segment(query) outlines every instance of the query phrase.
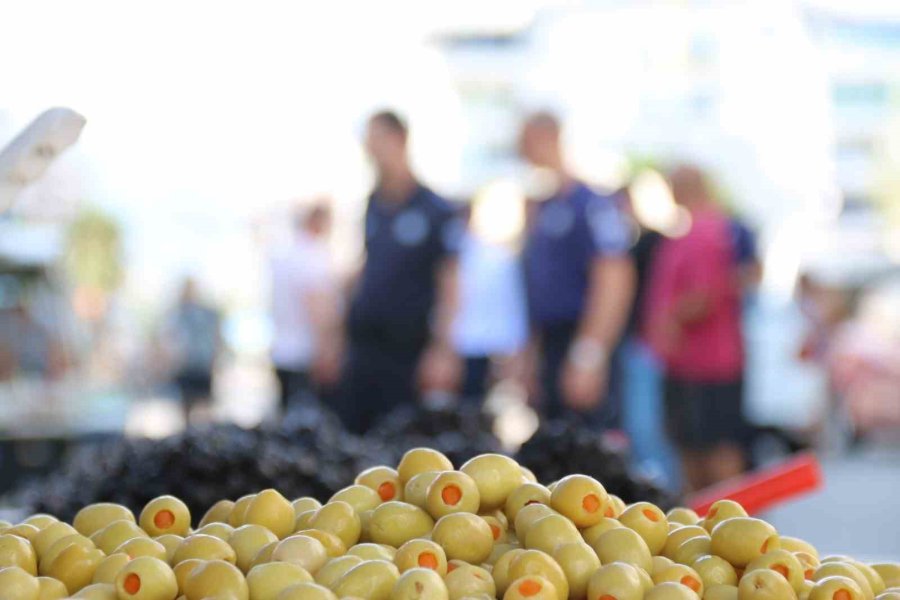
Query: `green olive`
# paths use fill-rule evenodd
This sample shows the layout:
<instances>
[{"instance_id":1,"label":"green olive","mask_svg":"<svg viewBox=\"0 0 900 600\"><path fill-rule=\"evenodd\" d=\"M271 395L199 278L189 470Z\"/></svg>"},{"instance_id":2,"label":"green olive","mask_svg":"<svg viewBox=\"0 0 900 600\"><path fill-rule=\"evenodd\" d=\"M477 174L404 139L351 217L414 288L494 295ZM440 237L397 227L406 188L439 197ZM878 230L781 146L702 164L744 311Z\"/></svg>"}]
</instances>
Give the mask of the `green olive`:
<instances>
[{"instance_id":1,"label":"green olive","mask_svg":"<svg viewBox=\"0 0 900 600\"><path fill-rule=\"evenodd\" d=\"M608 600L612 598L619 600L642 600L644 596L644 589L636 568L630 564L619 562L614 562L602 566L589 578L587 596L587 600Z\"/></svg>"},{"instance_id":2,"label":"green olive","mask_svg":"<svg viewBox=\"0 0 900 600\"><path fill-rule=\"evenodd\" d=\"M624 511L627 507L626 503L618 496L614 494L609 494L608 497L609 500L605 509L604 516L612 518L618 518Z\"/></svg>"},{"instance_id":3,"label":"green olive","mask_svg":"<svg viewBox=\"0 0 900 600\"><path fill-rule=\"evenodd\" d=\"M652 577L653 583L657 585L666 582L673 582L681 584L692 590L698 597L702 597L704 593L704 583L699 573L691 567L679 564L674 565L661 571Z\"/></svg>"},{"instance_id":4,"label":"green olive","mask_svg":"<svg viewBox=\"0 0 900 600\"><path fill-rule=\"evenodd\" d=\"M115 581L116 590L121 600L174 600L178 593L178 585L173 571L165 562L150 556L141 556L130 561L118 574Z\"/></svg>"},{"instance_id":5,"label":"green olive","mask_svg":"<svg viewBox=\"0 0 900 600\"><path fill-rule=\"evenodd\" d=\"M114 553L115 549L125 542L136 537L148 537L147 533L131 520L123 519L111 523L102 529L94 533L90 538L97 548L107 554ZM42 553L38 550L39 555Z\"/></svg>"},{"instance_id":6,"label":"green olive","mask_svg":"<svg viewBox=\"0 0 900 600\"><path fill-rule=\"evenodd\" d=\"M47 568L44 574L60 581L65 585L69 593L73 593L91 583L95 571L104 557L103 551L77 544L71 544L61 551Z\"/></svg>"},{"instance_id":7,"label":"green olive","mask_svg":"<svg viewBox=\"0 0 900 600\"><path fill-rule=\"evenodd\" d=\"M373 542L390 545L396 549L408 540L426 535L434 528L434 522L431 516L422 509L407 503L395 501L387 501L373 511L368 527L369 535Z\"/></svg>"},{"instance_id":8,"label":"green olive","mask_svg":"<svg viewBox=\"0 0 900 600\"><path fill-rule=\"evenodd\" d=\"M374 600L389 600L394 586L399 577L399 571L393 563L381 560L364 561L347 571L335 585L333 592L339 597L354 596Z\"/></svg>"},{"instance_id":9,"label":"green olive","mask_svg":"<svg viewBox=\"0 0 900 600\"><path fill-rule=\"evenodd\" d=\"M691 563L691 567L698 573L702 580L705 588L708 590L717 585L723 585L736 587L738 583L738 578L737 573L733 566L727 561L721 557L710 555L706 555L698 558Z\"/></svg>"},{"instance_id":10,"label":"green olive","mask_svg":"<svg viewBox=\"0 0 900 600\"><path fill-rule=\"evenodd\" d=\"M479 517L485 521L491 529L494 545L506 543L508 539L508 532L504 521L493 515L479 515Z\"/></svg>"},{"instance_id":11,"label":"green olive","mask_svg":"<svg viewBox=\"0 0 900 600\"><path fill-rule=\"evenodd\" d=\"M739 600L776 600L797 598L790 584L782 575L771 569L765 568L745 572L741 578L738 587Z\"/></svg>"},{"instance_id":12,"label":"green olive","mask_svg":"<svg viewBox=\"0 0 900 600\"><path fill-rule=\"evenodd\" d=\"M294 563L301 566L313 576L329 559L325 546L317 539L304 535L293 535L279 542L272 554L272 560Z\"/></svg>"},{"instance_id":13,"label":"green olive","mask_svg":"<svg viewBox=\"0 0 900 600\"><path fill-rule=\"evenodd\" d=\"M520 485L511 492L507 498L504 508L505 514L510 522L514 522L519 511L525 506L537 503L547 505L549 505L551 500L551 493L545 486L529 481Z\"/></svg>"},{"instance_id":14,"label":"green olive","mask_svg":"<svg viewBox=\"0 0 900 600\"><path fill-rule=\"evenodd\" d=\"M589 527L596 524L603 518L608 500L607 492L600 483L593 478L588 476L575 474L565 477L558 482L551 494L551 500L550 504L552 508L569 519L579 528Z\"/></svg>"},{"instance_id":15,"label":"green olive","mask_svg":"<svg viewBox=\"0 0 900 600\"><path fill-rule=\"evenodd\" d=\"M486 594L492 598L496 596L495 584L491 574L483 568L463 562L457 567L449 570L444 580L450 600L461 600L466 597L481 594Z\"/></svg>"},{"instance_id":16,"label":"green olive","mask_svg":"<svg viewBox=\"0 0 900 600\"><path fill-rule=\"evenodd\" d=\"M344 488L336 493L329 499L328 503L339 501L345 502L351 506L357 514L367 510L372 510L381 504L382 500L376 491L366 486L355 484Z\"/></svg>"},{"instance_id":17,"label":"green olive","mask_svg":"<svg viewBox=\"0 0 900 600\"><path fill-rule=\"evenodd\" d=\"M525 539L531 525L548 515L559 514L553 509L547 505L537 503L528 505L519 510L514 521L514 528L516 536L520 541Z\"/></svg>"},{"instance_id":18,"label":"green olive","mask_svg":"<svg viewBox=\"0 0 900 600\"><path fill-rule=\"evenodd\" d=\"M125 541L113 553L123 553L133 558L148 556L167 562L167 552L165 547L160 543L150 538L138 537Z\"/></svg>"},{"instance_id":19,"label":"green olive","mask_svg":"<svg viewBox=\"0 0 900 600\"><path fill-rule=\"evenodd\" d=\"M412 568L402 573L395 583L391 595L391 600L449 600L449 592L441 576L435 571L429 568Z\"/></svg>"},{"instance_id":20,"label":"green olive","mask_svg":"<svg viewBox=\"0 0 900 600\"><path fill-rule=\"evenodd\" d=\"M238 568L229 562L218 560L209 560L198 565L187 575L182 592L187 600L202 600L208 598L227 598L231 600L249 600L249 590L246 580Z\"/></svg>"},{"instance_id":21,"label":"green olive","mask_svg":"<svg viewBox=\"0 0 900 600\"><path fill-rule=\"evenodd\" d=\"M801 551L794 552L795 557L798 559L803 569L804 578L808 580L811 579L814 572L820 565L818 558L808 553Z\"/></svg>"},{"instance_id":22,"label":"green olive","mask_svg":"<svg viewBox=\"0 0 900 600\"><path fill-rule=\"evenodd\" d=\"M675 562L668 558L663 556L653 556L651 560L651 568L649 572L651 578L656 576L660 572L676 564Z\"/></svg>"},{"instance_id":23,"label":"green olive","mask_svg":"<svg viewBox=\"0 0 900 600\"><path fill-rule=\"evenodd\" d=\"M36 577L17 566L11 566L0 569L0 589L6 598L13 600L36 600L40 591L40 585Z\"/></svg>"},{"instance_id":24,"label":"green olive","mask_svg":"<svg viewBox=\"0 0 900 600\"><path fill-rule=\"evenodd\" d=\"M580 533L570 520L559 514L550 514L536 521L529 527L524 540L525 547L529 549L537 549L551 555L558 545L583 541Z\"/></svg>"},{"instance_id":25,"label":"green olive","mask_svg":"<svg viewBox=\"0 0 900 600\"><path fill-rule=\"evenodd\" d=\"M173 572L176 578L178 588L182 594L185 587L187 578L194 570L207 561L199 559L186 559L173 567Z\"/></svg>"},{"instance_id":26,"label":"green olive","mask_svg":"<svg viewBox=\"0 0 900 600\"><path fill-rule=\"evenodd\" d=\"M395 559L396 551L392 547L387 545L374 543L363 543L353 546L348 550L347 554L357 556L364 560L386 560L391 562Z\"/></svg>"},{"instance_id":27,"label":"green olive","mask_svg":"<svg viewBox=\"0 0 900 600\"><path fill-rule=\"evenodd\" d=\"M212 505L203 516L199 523L199 527L202 527L210 523L217 522L227 523L230 515L235 505L234 501L223 499Z\"/></svg>"},{"instance_id":28,"label":"green olive","mask_svg":"<svg viewBox=\"0 0 900 600\"><path fill-rule=\"evenodd\" d=\"M817 558L819 558L818 550L811 544L799 538L788 536L780 536L781 548L791 552L805 552Z\"/></svg>"},{"instance_id":29,"label":"green olive","mask_svg":"<svg viewBox=\"0 0 900 600\"><path fill-rule=\"evenodd\" d=\"M376 491L383 502L396 501L403 501L403 485L396 470L385 466L376 466L365 470L357 476L354 482L355 484L364 485Z\"/></svg>"},{"instance_id":30,"label":"green olive","mask_svg":"<svg viewBox=\"0 0 900 600\"><path fill-rule=\"evenodd\" d=\"M39 590L37 600L60 600L68 597L68 591L63 583L53 578L41 576L36 578L39 585Z\"/></svg>"},{"instance_id":31,"label":"green olive","mask_svg":"<svg viewBox=\"0 0 900 600\"><path fill-rule=\"evenodd\" d=\"M613 528L599 536L593 546L602 564L606 564L614 562L623 562L631 564L648 572L652 567L651 553L646 543L635 531L627 528Z\"/></svg>"},{"instance_id":32,"label":"green olive","mask_svg":"<svg viewBox=\"0 0 900 600\"><path fill-rule=\"evenodd\" d=\"M237 559L233 548L220 538L204 534L194 534L185 538L176 549L171 562L174 566L187 559L196 558L204 560L222 560L234 564Z\"/></svg>"},{"instance_id":33,"label":"green olive","mask_svg":"<svg viewBox=\"0 0 900 600\"><path fill-rule=\"evenodd\" d=\"M318 509L311 509L313 510L308 510L295 515L294 526L294 532L311 528L310 524Z\"/></svg>"},{"instance_id":34,"label":"green olive","mask_svg":"<svg viewBox=\"0 0 900 600\"><path fill-rule=\"evenodd\" d=\"M19 524L8 528L3 531L3 535L15 535L27 540L30 542L42 531L33 525L27 524Z\"/></svg>"},{"instance_id":35,"label":"green olive","mask_svg":"<svg viewBox=\"0 0 900 600\"><path fill-rule=\"evenodd\" d=\"M738 517L747 517L748 515L745 509L738 503L732 500L724 499L715 502L711 505L704 518L700 523L707 531L711 533L715 526L727 519Z\"/></svg>"},{"instance_id":36,"label":"green olive","mask_svg":"<svg viewBox=\"0 0 900 600\"><path fill-rule=\"evenodd\" d=\"M291 586L280 592L276 600L337 600L337 596L328 588L316 583L306 582L302 582Z\"/></svg>"},{"instance_id":37,"label":"green olive","mask_svg":"<svg viewBox=\"0 0 900 600\"><path fill-rule=\"evenodd\" d=\"M644 600L699 600L699 596L687 586L677 582L664 582L656 585L645 593Z\"/></svg>"},{"instance_id":38,"label":"green olive","mask_svg":"<svg viewBox=\"0 0 900 600\"><path fill-rule=\"evenodd\" d=\"M291 501L295 512L295 517L304 512L318 510L322 505L317 499L310 497L301 497Z\"/></svg>"},{"instance_id":39,"label":"green olive","mask_svg":"<svg viewBox=\"0 0 900 600\"><path fill-rule=\"evenodd\" d=\"M441 473L440 471L427 471L414 476L405 484L403 495L405 502L419 507L425 509L428 490L431 484Z\"/></svg>"},{"instance_id":40,"label":"green olive","mask_svg":"<svg viewBox=\"0 0 900 600\"><path fill-rule=\"evenodd\" d=\"M13 567L19 567L31 575L37 575L37 558L34 549L29 541L16 535L4 534L0 534L0 568Z\"/></svg>"},{"instance_id":41,"label":"green olive","mask_svg":"<svg viewBox=\"0 0 900 600\"><path fill-rule=\"evenodd\" d=\"M835 561L833 562L823 562L812 575L811 579L817 582L827 577L834 576L840 576L847 577L855 581L861 590L864 600L872 600L874 597L874 593L869 582L859 569L853 565L849 563Z\"/></svg>"},{"instance_id":42,"label":"green olive","mask_svg":"<svg viewBox=\"0 0 900 600\"><path fill-rule=\"evenodd\" d=\"M57 521L48 525L35 534L30 540L39 561L53 544L63 537L74 535L78 533L74 528L66 523Z\"/></svg>"},{"instance_id":43,"label":"green olive","mask_svg":"<svg viewBox=\"0 0 900 600\"><path fill-rule=\"evenodd\" d=\"M706 589L703 600L739 600L739 591L737 585L716 584Z\"/></svg>"},{"instance_id":44,"label":"green olive","mask_svg":"<svg viewBox=\"0 0 900 600\"><path fill-rule=\"evenodd\" d=\"M276 600L280 592L298 583L313 582L313 577L299 565L286 562L272 562L256 566L247 573L246 580L251 600Z\"/></svg>"},{"instance_id":45,"label":"green olive","mask_svg":"<svg viewBox=\"0 0 900 600\"><path fill-rule=\"evenodd\" d=\"M248 524L235 529L228 538L227 542L235 552L235 564L243 573L248 573L253 560L262 548L278 540L277 536L264 526L253 524Z\"/></svg>"},{"instance_id":46,"label":"green olive","mask_svg":"<svg viewBox=\"0 0 900 600\"><path fill-rule=\"evenodd\" d=\"M129 520L136 523L135 517L131 510L121 505L112 503L95 503L84 507L76 514L72 523L73 527L82 535L89 537L98 531L114 521L121 520Z\"/></svg>"},{"instance_id":47,"label":"green olive","mask_svg":"<svg viewBox=\"0 0 900 600\"><path fill-rule=\"evenodd\" d=\"M415 476L424 472L431 471L452 471L453 467L452 463L445 455L438 451L427 448L415 448L406 452L401 459L397 467L397 471L400 482L404 485Z\"/></svg>"},{"instance_id":48,"label":"green olive","mask_svg":"<svg viewBox=\"0 0 900 600\"><path fill-rule=\"evenodd\" d=\"M260 549L253 558L249 566L249 570L260 564L264 564L272 561L272 556L276 547L277 547L280 541L276 541L268 544Z\"/></svg>"},{"instance_id":49,"label":"green olive","mask_svg":"<svg viewBox=\"0 0 900 600\"><path fill-rule=\"evenodd\" d=\"M25 519L22 523L34 526L41 530L55 523L59 522L59 519L51 515L39 513L39 514L32 515Z\"/></svg>"},{"instance_id":50,"label":"green olive","mask_svg":"<svg viewBox=\"0 0 900 600\"><path fill-rule=\"evenodd\" d=\"M184 536L190 531L191 517L190 512L186 504L174 496L167 495L158 497L147 503L141 512L139 519L139 524L142 529L151 536L156 536L168 533Z\"/></svg>"},{"instance_id":51,"label":"green olive","mask_svg":"<svg viewBox=\"0 0 900 600\"><path fill-rule=\"evenodd\" d=\"M771 569L782 575L791 585L795 593L799 594L805 579L803 567L797 557L789 551L782 549L778 549L766 553L758 557L749 563L746 568L747 573L759 569Z\"/></svg>"},{"instance_id":52,"label":"green olive","mask_svg":"<svg viewBox=\"0 0 900 600\"><path fill-rule=\"evenodd\" d=\"M236 500L229 514L227 523L234 528L246 524L245 517L250 504L255 497L255 494L248 494Z\"/></svg>"},{"instance_id":53,"label":"green olive","mask_svg":"<svg viewBox=\"0 0 900 600\"><path fill-rule=\"evenodd\" d=\"M440 577L447 573L447 556L442 547L434 541L421 539L414 539L408 541L398 549L393 561L402 574L411 569L425 568L436 571Z\"/></svg>"},{"instance_id":54,"label":"green olive","mask_svg":"<svg viewBox=\"0 0 900 600\"><path fill-rule=\"evenodd\" d=\"M749 517L734 517L719 522L712 531L711 538L711 549L712 553L722 557L736 567L744 568L753 560L766 553L780 548L780 542L777 532L773 526L762 520Z\"/></svg>"},{"instance_id":55,"label":"green olive","mask_svg":"<svg viewBox=\"0 0 900 600\"><path fill-rule=\"evenodd\" d=\"M822 578L815 582L808 595L808 600L863 600L864 596L863 592L855 580L844 576L835 575Z\"/></svg>"},{"instance_id":56,"label":"green olive","mask_svg":"<svg viewBox=\"0 0 900 600\"><path fill-rule=\"evenodd\" d=\"M699 536L690 538L681 544L675 552L673 559L676 563L690 565L700 557L712 554L712 543L710 538Z\"/></svg>"},{"instance_id":57,"label":"green olive","mask_svg":"<svg viewBox=\"0 0 900 600\"><path fill-rule=\"evenodd\" d=\"M284 539L294 531L295 521L295 513L292 503L274 489L267 489L260 492L250 501L243 519L243 524L258 524L267 528L280 539Z\"/></svg>"},{"instance_id":58,"label":"green olive","mask_svg":"<svg viewBox=\"0 0 900 600\"><path fill-rule=\"evenodd\" d=\"M870 565L881 577L887 588L900 587L900 563L878 563Z\"/></svg>"},{"instance_id":59,"label":"green olive","mask_svg":"<svg viewBox=\"0 0 900 600\"><path fill-rule=\"evenodd\" d=\"M482 454L471 459L461 466L459 470L469 476L474 480L479 491L481 503L481 510L489 510L503 506L511 493L524 482L522 472L518 464L510 458L499 454Z\"/></svg>"},{"instance_id":60,"label":"green olive","mask_svg":"<svg viewBox=\"0 0 900 600\"><path fill-rule=\"evenodd\" d=\"M178 546L183 541L184 537L171 534L164 534L153 539L162 545L166 551L166 561L170 563Z\"/></svg>"},{"instance_id":61,"label":"green olive","mask_svg":"<svg viewBox=\"0 0 900 600\"><path fill-rule=\"evenodd\" d=\"M508 576L511 582L528 575L539 575L549 580L555 588L559 600L566 600L569 596L569 584L564 571L552 557L545 553L538 550L525 550L512 560L509 567Z\"/></svg>"},{"instance_id":62,"label":"green olive","mask_svg":"<svg viewBox=\"0 0 900 600\"><path fill-rule=\"evenodd\" d=\"M598 523L581 531L581 535L584 541L589 545L593 546L596 541L602 534L611 529L625 527L616 519L607 517L603 517Z\"/></svg>"},{"instance_id":63,"label":"green olive","mask_svg":"<svg viewBox=\"0 0 900 600\"><path fill-rule=\"evenodd\" d=\"M675 553L683 542L695 537L699 537L710 538L709 534L704 528L694 525L689 525L677 529L668 533L666 542L661 552L662 555L674 560Z\"/></svg>"},{"instance_id":64,"label":"green olive","mask_svg":"<svg viewBox=\"0 0 900 600\"><path fill-rule=\"evenodd\" d=\"M648 502L639 502L628 506L618 519L624 526L634 530L644 539L653 555L659 554L664 548L668 535L668 521L666 517L658 507Z\"/></svg>"},{"instance_id":65,"label":"green olive","mask_svg":"<svg viewBox=\"0 0 900 600\"><path fill-rule=\"evenodd\" d=\"M509 568L513 560L526 550L520 548L516 548L507 551L498 558L494 563L491 573L494 580L497 593L502 596L506 591L511 580L509 577Z\"/></svg>"},{"instance_id":66,"label":"green olive","mask_svg":"<svg viewBox=\"0 0 900 600\"><path fill-rule=\"evenodd\" d=\"M94 572L91 583L103 583L114 584L117 575L131 559L127 554L120 552L105 557L98 565Z\"/></svg>"},{"instance_id":67,"label":"green olive","mask_svg":"<svg viewBox=\"0 0 900 600\"><path fill-rule=\"evenodd\" d=\"M695 525L700 522L700 518L698 514L690 508L682 507L676 507L671 509L666 513L667 521L685 525Z\"/></svg>"},{"instance_id":68,"label":"green olive","mask_svg":"<svg viewBox=\"0 0 900 600\"><path fill-rule=\"evenodd\" d=\"M557 600L558 594L550 581L539 575L527 575L512 582L505 594L503 596L503 600L523 600L527 599L536 600Z\"/></svg>"},{"instance_id":69,"label":"green olive","mask_svg":"<svg viewBox=\"0 0 900 600\"><path fill-rule=\"evenodd\" d=\"M339 537L346 547L350 547L358 542L361 530L361 524L359 516L351 505L342 501L333 501L320 508L310 520L310 528L329 532Z\"/></svg>"},{"instance_id":70,"label":"green olive","mask_svg":"<svg viewBox=\"0 0 900 600\"><path fill-rule=\"evenodd\" d=\"M558 545L554 551L552 556L562 569L569 584L569 598L586 598L588 583L591 576L601 565L600 561L595 552L589 545L581 541Z\"/></svg>"},{"instance_id":71,"label":"green olive","mask_svg":"<svg viewBox=\"0 0 900 600\"><path fill-rule=\"evenodd\" d=\"M347 548L341 539L332 533L323 530L315 529L307 529L295 532L295 535L306 535L314 538L320 541L325 548L329 558L340 556L346 554Z\"/></svg>"},{"instance_id":72,"label":"green olive","mask_svg":"<svg viewBox=\"0 0 900 600\"><path fill-rule=\"evenodd\" d=\"M114 584L110 583L99 583L89 585L83 588L73 595L72 598L76 598L80 600L120 600Z\"/></svg>"},{"instance_id":73,"label":"green olive","mask_svg":"<svg viewBox=\"0 0 900 600\"><path fill-rule=\"evenodd\" d=\"M227 542L235 530L236 529L227 523L217 522L210 523L192 532L191 535L201 534L213 536Z\"/></svg>"},{"instance_id":74,"label":"green olive","mask_svg":"<svg viewBox=\"0 0 900 600\"><path fill-rule=\"evenodd\" d=\"M435 478L429 487L426 494L425 508L434 519L439 519L446 515L459 512L477 513L481 503L479 490L474 480L468 475L462 472L450 471L443 471Z\"/></svg>"},{"instance_id":75,"label":"green olive","mask_svg":"<svg viewBox=\"0 0 900 600\"><path fill-rule=\"evenodd\" d=\"M343 556L330 559L325 565L321 567L315 575L315 582L327 588L331 589L344 574L352 568L364 560L356 555L345 555Z\"/></svg>"},{"instance_id":76,"label":"green olive","mask_svg":"<svg viewBox=\"0 0 900 600\"><path fill-rule=\"evenodd\" d=\"M486 522L478 516L470 513L452 513L440 518L435 525L432 534L433 541L441 546L444 550L448 559L456 559L463 560L471 564L479 564L487 560L493 546L493 536L490 528Z\"/></svg>"}]
</instances>

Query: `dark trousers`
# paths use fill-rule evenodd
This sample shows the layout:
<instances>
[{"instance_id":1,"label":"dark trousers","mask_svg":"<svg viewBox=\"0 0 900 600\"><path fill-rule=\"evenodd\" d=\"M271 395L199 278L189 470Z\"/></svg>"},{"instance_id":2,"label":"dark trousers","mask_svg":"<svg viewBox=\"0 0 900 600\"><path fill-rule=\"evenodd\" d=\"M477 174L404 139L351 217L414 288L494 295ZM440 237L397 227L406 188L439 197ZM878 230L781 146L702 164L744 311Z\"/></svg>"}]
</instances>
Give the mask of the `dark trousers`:
<instances>
[{"instance_id":1,"label":"dark trousers","mask_svg":"<svg viewBox=\"0 0 900 600\"><path fill-rule=\"evenodd\" d=\"M491 359L487 356L470 356L464 358L464 375L460 391L460 395L463 400L472 402L483 403L490 383Z\"/></svg>"},{"instance_id":2,"label":"dark trousers","mask_svg":"<svg viewBox=\"0 0 900 600\"><path fill-rule=\"evenodd\" d=\"M586 411L574 411L566 405L560 389L562 371L565 365L569 350L577 335L577 322L564 322L543 327L539 332L541 348L539 367L539 377L541 392L541 400L538 410L543 419L559 418L565 415L578 415L589 425L599 428L618 428L620 414L617 389L620 379L618 372L618 359L616 354L610 359L607 392L601 403L596 408Z\"/></svg>"},{"instance_id":3,"label":"dark trousers","mask_svg":"<svg viewBox=\"0 0 900 600\"><path fill-rule=\"evenodd\" d=\"M282 411L286 411L290 405L302 401L302 398L313 393L311 387L309 374L305 370L295 369L276 368L275 372L280 386L280 393L279 398Z\"/></svg>"},{"instance_id":4,"label":"dark trousers","mask_svg":"<svg viewBox=\"0 0 900 600\"><path fill-rule=\"evenodd\" d=\"M367 331L363 334L351 334L348 346L348 352L342 379L341 389L332 406L347 428L354 433L365 433L381 418L398 406L417 403L419 398L416 382L418 364L427 339L427 330L423 330L422 335L404 344Z\"/></svg>"}]
</instances>

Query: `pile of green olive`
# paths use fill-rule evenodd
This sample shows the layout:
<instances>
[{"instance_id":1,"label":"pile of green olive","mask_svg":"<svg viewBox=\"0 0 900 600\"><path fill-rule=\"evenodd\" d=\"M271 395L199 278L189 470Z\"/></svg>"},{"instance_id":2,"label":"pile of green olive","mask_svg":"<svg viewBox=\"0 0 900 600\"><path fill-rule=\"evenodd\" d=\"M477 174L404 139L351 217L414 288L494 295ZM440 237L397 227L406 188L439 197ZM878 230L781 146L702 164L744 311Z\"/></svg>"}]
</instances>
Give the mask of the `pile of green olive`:
<instances>
[{"instance_id":1,"label":"pile of green olive","mask_svg":"<svg viewBox=\"0 0 900 600\"><path fill-rule=\"evenodd\" d=\"M900 563L865 564L846 556L820 557L815 547L799 539L781 535L767 522L749 516L739 504L725 499L713 505L704 519L685 507L664 512L649 502L626 505L591 477L575 474L545 486L512 459L498 454L479 455L456 470L444 454L421 447L406 453L396 468L373 466L323 504L310 496L291 501L272 489L212 505L194 530L188 507L174 496L163 496L150 501L137 517L121 504L97 503L82 508L70 524L41 513L16 524L0 523L0 600L53 600L72 597L90 600L464 600L567 600L900 600Z\"/></svg>"}]
</instances>

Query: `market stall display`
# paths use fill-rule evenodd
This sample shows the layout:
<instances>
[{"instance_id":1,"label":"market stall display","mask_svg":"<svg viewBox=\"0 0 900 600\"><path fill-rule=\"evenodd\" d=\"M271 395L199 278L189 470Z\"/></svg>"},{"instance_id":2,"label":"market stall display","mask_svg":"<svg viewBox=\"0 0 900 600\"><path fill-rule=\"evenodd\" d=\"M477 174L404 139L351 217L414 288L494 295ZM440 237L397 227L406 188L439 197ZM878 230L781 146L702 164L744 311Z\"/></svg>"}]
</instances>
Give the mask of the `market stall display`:
<instances>
[{"instance_id":1,"label":"market stall display","mask_svg":"<svg viewBox=\"0 0 900 600\"><path fill-rule=\"evenodd\" d=\"M627 505L590 475L571 474L542 486L528 468L501 454L481 454L454 468L448 457L432 449L415 448L405 453L398 463L371 468L348 480L337 498L290 498L271 488L237 498L219 499L192 530L190 508L178 498L166 494L148 501L137 513L115 503L94 503L81 507L70 524L45 514L32 515L18 524L0 523L0 597L12 600L60 599L69 596L118 600L199 600L217 598L236 600L288 600L358 598L374 600L438 599L443 600L481 599L696 600L895 600L900 594L900 563L867 564L847 556L820 556L816 548L803 540L781 534L766 521L750 517L741 505L729 499L714 503L703 518L683 506L665 512L650 501ZM403 496L411 481L440 468L422 499Z\"/></svg>"}]
</instances>

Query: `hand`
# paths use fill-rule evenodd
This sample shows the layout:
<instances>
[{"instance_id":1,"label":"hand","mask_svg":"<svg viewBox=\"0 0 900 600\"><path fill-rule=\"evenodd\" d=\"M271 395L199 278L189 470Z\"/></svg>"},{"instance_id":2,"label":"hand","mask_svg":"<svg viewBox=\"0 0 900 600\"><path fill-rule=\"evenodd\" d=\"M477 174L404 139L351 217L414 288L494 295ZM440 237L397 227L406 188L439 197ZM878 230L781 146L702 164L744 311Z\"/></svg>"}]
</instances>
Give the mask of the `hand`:
<instances>
[{"instance_id":1,"label":"hand","mask_svg":"<svg viewBox=\"0 0 900 600\"><path fill-rule=\"evenodd\" d=\"M586 411L600 404L605 395L608 382L608 365L605 361L592 368L587 368L567 360L564 366L560 381L561 392L566 405L575 410Z\"/></svg>"},{"instance_id":2,"label":"hand","mask_svg":"<svg viewBox=\"0 0 900 600\"><path fill-rule=\"evenodd\" d=\"M318 385L326 388L333 386L338 382L341 371L343 356L343 346L339 339L332 340L324 340L320 343L316 356L313 361L310 374L313 381Z\"/></svg>"},{"instance_id":3,"label":"hand","mask_svg":"<svg viewBox=\"0 0 900 600\"><path fill-rule=\"evenodd\" d=\"M462 364L460 359L452 349L444 345L434 343L425 350L419 364L418 371L419 388L423 391L441 391L452 392L457 390L462 374Z\"/></svg>"},{"instance_id":4,"label":"hand","mask_svg":"<svg viewBox=\"0 0 900 600\"><path fill-rule=\"evenodd\" d=\"M499 379L510 379L514 381L524 389L530 403L536 402L540 394L540 388L538 380L538 363L536 350L532 347L528 346L502 361Z\"/></svg>"}]
</instances>

